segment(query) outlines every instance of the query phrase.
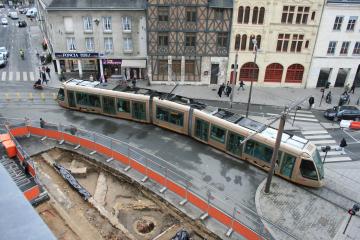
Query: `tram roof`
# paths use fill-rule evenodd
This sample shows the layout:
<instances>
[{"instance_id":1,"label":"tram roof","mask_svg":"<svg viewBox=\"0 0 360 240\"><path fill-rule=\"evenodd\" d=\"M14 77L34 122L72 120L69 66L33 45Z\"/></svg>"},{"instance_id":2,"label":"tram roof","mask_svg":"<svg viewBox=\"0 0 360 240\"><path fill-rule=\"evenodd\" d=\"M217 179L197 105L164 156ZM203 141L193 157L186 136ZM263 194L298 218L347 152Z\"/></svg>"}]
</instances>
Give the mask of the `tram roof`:
<instances>
[{"instance_id":1,"label":"tram roof","mask_svg":"<svg viewBox=\"0 0 360 240\"><path fill-rule=\"evenodd\" d=\"M150 89L124 86L120 85L118 81L110 81L106 83L101 83L98 81L91 81L75 79L70 79L64 84L71 86L78 86L101 89L123 92L142 95L153 96L180 104L189 106L210 115L214 116L252 131L259 132L262 136L273 139L276 139L278 130L257 121L245 117L237 113L228 110L206 105L206 104L193 99L174 94L165 93ZM306 139L284 132L282 136L282 142L297 148L303 149L308 142Z\"/></svg>"}]
</instances>

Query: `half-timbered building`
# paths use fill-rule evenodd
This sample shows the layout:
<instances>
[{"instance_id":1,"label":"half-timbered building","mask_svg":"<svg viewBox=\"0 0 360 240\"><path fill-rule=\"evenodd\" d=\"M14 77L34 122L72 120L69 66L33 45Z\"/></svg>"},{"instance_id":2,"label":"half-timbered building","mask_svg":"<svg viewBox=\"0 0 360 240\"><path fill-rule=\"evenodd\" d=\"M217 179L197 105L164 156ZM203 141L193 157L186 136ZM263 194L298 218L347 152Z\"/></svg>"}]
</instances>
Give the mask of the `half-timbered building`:
<instances>
[{"instance_id":1,"label":"half-timbered building","mask_svg":"<svg viewBox=\"0 0 360 240\"><path fill-rule=\"evenodd\" d=\"M149 0L147 8L147 30L148 52L148 75L151 83L157 83L166 84L170 83L191 84L219 84L226 80L228 60L233 1L231 0Z\"/></svg>"}]
</instances>

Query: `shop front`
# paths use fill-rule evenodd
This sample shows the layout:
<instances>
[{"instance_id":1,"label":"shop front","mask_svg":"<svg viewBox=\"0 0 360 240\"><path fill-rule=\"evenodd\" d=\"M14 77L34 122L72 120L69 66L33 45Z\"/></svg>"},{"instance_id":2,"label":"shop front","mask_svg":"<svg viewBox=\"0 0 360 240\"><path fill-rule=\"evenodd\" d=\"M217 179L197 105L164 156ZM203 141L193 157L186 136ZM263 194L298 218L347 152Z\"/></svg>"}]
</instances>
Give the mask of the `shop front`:
<instances>
[{"instance_id":1,"label":"shop front","mask_svg":"<svg viewBox=\"0 0 360 240\"><path fill-rule=\"evenodd\" d=\"M93 74L97 76L100 74L99 63L99 53L54 53L55 57L54 61L55 69L60 75L61 72L70 73L78 73L79 77L82 78L84 73Z\"/></svg>"},{"instance_id":2,"label":"shop front","mask_svg":"<svg viewBox=\"0 0 360 240\"><path fill-rule=\"evenodd\" d=\"M146 60L142 59L102 59L102 63L105 77L110 77L113 75L121 75L125 77L125 79L143 79L146 75Z\"/></svg>"}]
</instances>

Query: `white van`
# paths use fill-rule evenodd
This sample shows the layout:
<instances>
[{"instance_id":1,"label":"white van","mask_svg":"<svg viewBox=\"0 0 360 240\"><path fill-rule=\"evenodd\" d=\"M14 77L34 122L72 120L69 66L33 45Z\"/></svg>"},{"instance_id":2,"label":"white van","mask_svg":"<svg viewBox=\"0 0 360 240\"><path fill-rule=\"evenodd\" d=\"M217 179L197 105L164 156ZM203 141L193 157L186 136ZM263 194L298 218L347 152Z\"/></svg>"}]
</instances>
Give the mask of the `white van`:
<instances>
[{"instance_id":1,"label":"white van","mask_svg":"<svg viewBox=\"0 0 360 240\"><path fill-rule=\"evenodd\" d=\"M9 14L11 19L18 19L18 15L17 12L10 12Z\"/></svg>"},{"instance_id":2,"label":"white van","mask_svg":"<svg viewBox=\"0 0 360 240\"><path fill-rule=\"evenodd\" d=\"M35 8L31 8L27 10L29 11L26 12L26 16L32 18L36 17L37 13L37 9Z\"/></svg>"}]
</instances>

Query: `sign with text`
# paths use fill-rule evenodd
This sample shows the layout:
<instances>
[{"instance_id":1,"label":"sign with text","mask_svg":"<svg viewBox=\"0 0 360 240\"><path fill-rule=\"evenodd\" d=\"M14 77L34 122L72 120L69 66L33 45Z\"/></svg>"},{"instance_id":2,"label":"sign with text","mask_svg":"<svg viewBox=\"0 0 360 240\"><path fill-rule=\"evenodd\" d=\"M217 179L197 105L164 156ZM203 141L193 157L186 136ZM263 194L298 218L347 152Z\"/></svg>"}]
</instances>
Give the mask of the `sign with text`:
<instances>
[{"instance_id":1,"label":"sign with text","mask_svg":"<svg viewBox=\"0 0 360 240\"><path fill-rule=\"evenodd\" d=\"M99 53L55 53L55 57L58 58L95 58L99 57Z\"/></svg>"},{"instance_id":2,"label":"sign with text","mask_svg":"<svg viewBox=\"0 0 360 240\"><path fill-rule=\"evenodd\" d=\"M121 65L122 63L122 59L104 59L102 60L103 64L110 65Z\"/></svg>"}]
</instances>

